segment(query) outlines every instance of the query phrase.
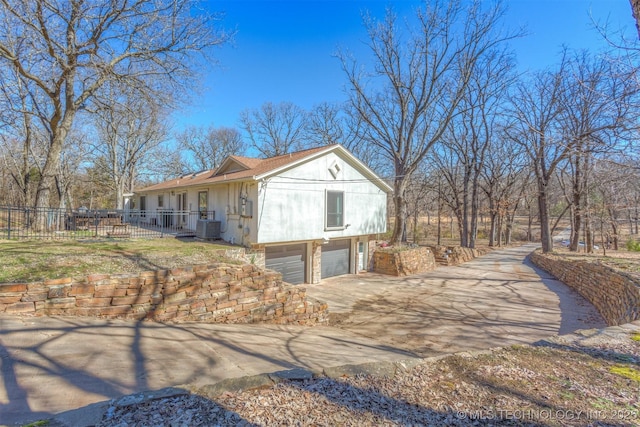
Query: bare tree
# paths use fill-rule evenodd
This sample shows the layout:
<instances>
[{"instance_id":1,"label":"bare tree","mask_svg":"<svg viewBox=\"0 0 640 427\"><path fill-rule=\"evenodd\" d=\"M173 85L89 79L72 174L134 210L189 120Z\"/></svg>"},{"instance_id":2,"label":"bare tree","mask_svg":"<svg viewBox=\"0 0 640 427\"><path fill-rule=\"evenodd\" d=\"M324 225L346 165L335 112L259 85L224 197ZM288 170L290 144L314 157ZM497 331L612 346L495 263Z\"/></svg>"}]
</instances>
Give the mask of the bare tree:
<instances>
[{"instance_id":1,"label":"bare tree","mask_svg":"<svg viewBox=\"0 0 640 427\"><path fill-rule=\"evenodd\" d=\"M633 85L629 85L625 82L629 76L621 74L614 68L609 60L600 57L594 58L584 52L574 56L569 64L565 92L563 113L561 117L564 137L573 147L568 160L571 182L572 231L570 249L576 252L581 235L582 227L584 228L586 250L590 252L593 245L593 231L588 217L589 213L588 194L594 157L615 149L618 134L628 127L628 122L634 120L635 114L630 114L630 98L638 90Z\"/></svg>"},{"instance_id":2,"label":"bare tree","mask_svg":"<svg viewBox=\"0 0 640 427\"><path fill-rule=\"evenodd\" d=\"M78 187L80 178L90 160L90 147L86 142L89 138L85 132L85 129L73 129L66 139L59 164L59 169L56 175L55 181L56 195L59 202L60 209L63 210L79 206L76 202L76 188Z\"/></svg>"},{"instance_id":3,"label":"bare tree","mask_svg":"<svg viewBox=\"0 0 640 427\"><path fill-rule=\"evenodd\" d=\"M332 104L325 102L313 107L308 114L306 123L305 136L310 143L317 146L336 144L341 144L348 147L355 136L350 133L350 129L347 122L347 117L344 112L344 108L337 104Z\"/></svg>"},{"instance_id":4,"label":"bare tree","mask_svg":"<svg viewBox=\"0 0 640 427\"><path fill-rule=\"evenodd\" d=\"M491 140L486 159L482 168L480 186L487 198L490 223L489 238L489 246L501 245L502 226L506 226L505 243L509 242L513 219L517 208L524 197L524 193L529 183L530 170L522 148L517 145L508 143L503 132L498 131Z\"/></svg>"},{"instance_id":5,"label":"bare tree","mask_svg":"<svg viewBox=\"0 0 640 427\"><path fill-rule=\"evenodd\" d=\"M306 113L301 107L289 102L274 104L268 101L258 109L242 111L240 115L241 126L247 133L251 144L263 157L271 157L285 154L308 147L304 138L304 133L306 126Z\"/></svg>"},{"instance_id":6,"label":"bare tree","mask_svg":"<svg viewBox=\"0 0 640 427\"><path fill-rule=\"evenodd\" d=\"M213 26L215 19L201 11L194 15L190 0L66 0L50 1L42 0L26 1L0 0L0 67L13 70L32 95L34 103L31 111L39 120L48 133L48 150L37 192L36 207L48 207L65 140L71 130L77 114L90 105L98 90L107 82L114 81L141 93L153 94L154 98L169 101L168 95L191 84L194 73L193 53L206 53L209 48L227 40L227 35L216 31Z\"/></svg>"},{"instance_id":7,"label":"bare tree","mask_svg":"<svg viewBox=\"0 0 640 427\"><path fill-rule=\"evenodd\" d=\"M512 102L514 119L513 125L507 130L512 143L520 144L525 149L535 175L538 192L538 209L541 226L541 240L543 252L551 252L553 248L549 201L550 186L556 170L560 164L566 160L572 149L571 145L562 140L560 128L559 117L562 111L562 94L567 57L563 57L558 69L554 71L542 71L534 74L529 81L519 83L515 89Z\"/></svg>"},{"instance_id":8,"label":"bare tree","mask_svg":"<svg viewBox=\"0 0 640 427\"><path fill-rule=\"evenodd\" d=\"M352 110L362 123L362 137L367 143L380 149L381 153L393 167L395 219L391 243L399 243L402 239L407 213L405 194L412 175L435 144L440 141L451 120L459 111L458 107L468 85L477 62L485 53L514 36L502 34L497 28L505 10L498 4L484 10L480 1L473 1L465 7L460 1L435 1L416 11L417 30L398 28L397 18L390 9L382 22L365 16L365 25L369 35L368 43L374 58L373 70L367 74L356 60L345 53L338 53L348 80L348 92Z\"/></svg>"},{"instance_id":9,"label":"bare tree","mask_svg":"<svg viewBox=\"0 0 640 427\"><path fill-rule=\"evenodd\" d=\"M380 156L377 147L367 144L363 141L361 130L362 124L356 114L350 114L348 104L338 104L322 103L312 108L307 116L305 138L310 146L320 146L334 144L340 144L349 150L361 161L377 172L382 175L392 174L384 157Z\"/></svg>"},{"instance_id":10,"label":"bare tree","mask_svg":"<svg viewBox=\"0 0 640 427\"><path fill-rule=\"evenodd\" d=\"M138 170L137 177L136 186L142 186L149 185L161 182L194 172L188 166L188 162L184 157L181 151L170 144L161 144L145 157L144 161Z\"/></svg>"},{"instance_id":11,"label":"bare tree","mask_svg":"<svg viewBox=\"0 0 640 427\"><path fill-rule=\"evenodd\" d=\"M514 128L519 130L511 136L513 141L524 145L536 175L543 252L553 251L549 211L549 192L555 173L562 168L570 167L572 178L572 196L569 200L574 212L574 231L572 237L572 249L577 247L583 212L588 212L583 196L587 186L590 157L596 152L607 151L611 141L627 130L637 115L629 113L632 105L629 101L637 92L638 88L633 82L633 76L614 69L611 62L600 59L592 60L586 53L572 57L564 50L558 70L538 73L530 82L518 85L513 102L515 117Z\"/></svg>"},{"instance_id":12,"label":"bare tree","mask_svg":"<svg viewBox=\"0 0 640 427\"><path fill-rule=\"evenodd\" d=\"M101 101L106 101L96 110L94 115L98 138L94 144L94 150L104 160L97 164L105 169L105 175L109 177L110 186L114 192L115 209L123 209L123 196L125 192L133 191L138 171L145 157L161 144L167 140L169 132L167 128L165 115L154 103L147 99L137 97L133 94L120 95L121 91L117 89L112 91L107 84L101 92Z\"/></svg>"},{"instance_id":13,"label":"bare tree","mask_svg":"<svg viewBox=\"0 0 640 427\"><path fill-rule=\"evenodd\" d=\"M448 150L460 174L461 194L458 198L461 203L459 217L461 226L460 243L463 247L474 248L476 244L479 212L480 180L486 158L491 155L490 150L492 140L496 139L497 130L502 119L508 86L514 81L512 57L507 51L492 50L478 60L460 104L460 113L450 123L448 130L444 135L442 150Z\"/></svg>"},{"instance_id":14,"label":"bare tree","mask_svg":"<svg viewBox=\"0 0 640 427\"><path fill-rule=\"evenodd\" d=\"M197 171L213 169L219 166L225 158L231 155L243 155L245 151L245 143L238 129L225 127L215 128L212 125L207 128L191 126L176 135L176 139L180 148L187 151L193 159L193 165Z\"/></svg>"},{"instance_id":15,"label":"bare tree","mask_svg":"<svg viewBox=\"0 0 640 427\"><path fill-rule=\"evenodd\" d=\"M427 214L427 210L430 204L429 195L435 190L434 186L433 177L424 170L420 170L412 177L412 181L407 189L407 208L408 214L412 221L411 227L413 236L412 237L414 243L419 244L420 235L419 232L419 220L422 215Z\"/></svg>"},{"instance_id":16,"label":"bare tree","mask_svg":"<svg viewBox=\"0 0 640 427\"><path fill-rule=\"evenodd\" d=\"M632 11L633 18L635 19L636 27L638 34L639 40L640 38L640 0L630 0Z\"/></svg>"},{"instance_id":17,"label":"bare tree","mask_svg":"<svg viewBox=\"0 0 640 427\"><path fill-rule=\"evenodd\" d=\"M464 220L465 190L465 172L466 166L459 162L458 152L447 148L447 144L443 144L434 149L428 158L428 162L436 165L438 177L439 193L439 203L444 203L455 217L459 228L459 235L461 244L463 240L462 233L463 235L462 225Z\"/></svg>"},{"instance_id":18,"label":"bare tree","mask_svg":"<svg viewBox=\"0 0 640 427\"><path fill-rule=\"evenodd\" d=\"M0 123L2 123L2 131L0 135L0 144L5 152L4 163L20 193L18 205L23 206L33 206L35 191L40 174L42 165L36 162L35 150L42 146L42 139L47 137L29 110L33 105L31 95L28 90L14 70L0 68Z\"/></svg>"}]
</instances>

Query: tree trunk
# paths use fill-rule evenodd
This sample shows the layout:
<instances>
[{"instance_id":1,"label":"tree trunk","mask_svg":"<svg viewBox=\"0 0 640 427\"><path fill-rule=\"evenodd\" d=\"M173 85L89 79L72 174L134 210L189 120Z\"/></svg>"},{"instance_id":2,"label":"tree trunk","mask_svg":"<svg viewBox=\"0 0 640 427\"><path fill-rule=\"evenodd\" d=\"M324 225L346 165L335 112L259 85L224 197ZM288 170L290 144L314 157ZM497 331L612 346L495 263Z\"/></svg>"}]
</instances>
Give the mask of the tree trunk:
<instances>
[{"instance_id":1,"label":"tree trunk","mask_svg":"<svg viewBox=\"0 0 640 427\"><path fill-rule=\"evenodd\" d=\"M439 175L438 177L438 193L437 216L437 245L440 246L441 244L442 229L441 225L442 209L442 205L443 203L442 198L441 179Z\"/></svg>"},{"instance_id":2,"label":"tree trunk","mask_svg":"<svg viewBox=\"0 0 640 427\"><path fill-rule=\"evenodd\" d=\"M553 251L553 243L551 234L550 217L548 202L548 196L546 183L542 178L538 178L538 187L539 191L538 196L538 203L540 220L541 234L541 245L544 253L549 253Z\"/></svg>"},{"instance_id":3,"label":"tree trunk","mask_svg":"<svg viewBox=\"0 0 640 427\"><path fill-rule=\"evenodd\" d=\"M527 232L527 241L532 243L533 239L533 214L531 209L532 207L533 206L529 205L528 217Z\"/></svg>"},{"instance_id":4,"label":"tree trunk","mask_svg":"<svg viewBox=\"0 0 640 427\"><path fill-rule=\"evenodd\" d=\"M490 229L488 233L489 245L491 247L495 246L496 228L496 216L497 214L493 192L486 192L488 200L489 206L489 213Z\"/></svg>"},{"instance_id":5,"label":"tree trunk","mask_svg":"<svg viewBox=\"0 0 640 427\"><path fill-rule=\"evenodd\" d=\"M505 245L510 245L512 240L513 225L515 216L515 210L512 214L507 211L506 216L506 222L505 241Z\"/></svg>"},{"instance_id":6,"label":"tree trunk","mask_svg":"<svg viewBox=\"0 0 640 427\"><path fill-rule=\"evenodd\" d=\"M632 14L634 18L636 23L636 28L638 33L638 37L640 40L640 0L630 0L630 2L632 10Z\"/></svg>"},{"instance_id":7,"label":"tree trunk","mask_svg":"<svg viewBox=\"0 0 640 427\"><path fill-rule=\"evenodd\" d=\"M469 238L468 247L473 249L476 245L478 226L478 220L479 202L478 189L479 185L478 182L477 173L473 180L472 186L471 203L470 233Z\"/></svg>"},{"instance_id":8,"label":"tree trunk","mask_svg":"<svg viewBox=\"0 0 640 427\"><path fill-rule=\"evenodd\" d=\"M461 212L457 215L460 227L460 243L462 247L469 247L469 238L470 234L469 223L469 181L468 176L465 176L463 181L463 193L462 208ZM468 173L465 170L465 175Z\"/></svg>"},{"instance_id":9,"label":"tree trunk","mask_svg":"<svg viewBox=\"0 0 640 427\"><path fill-rule=\"evenodd\" d=\"M497 213L493 211L491 211L490 216L490 221L489 242L489 246L491 247L495 246L496 242L497 220Z\"/></svg>"},{"instance_id":10,"label":"tree trunk","mask_svg":"<svg viewBox=\"0 0 640 427\"><path fill-rule=\"evenodd\" d=\"M582 179L582 171L580 159L582 153L578 153L574 161L574 173L572 179L572 223L571 240L569 248L573 252L577 251L579 245L582 221L582 193L581 189Z\"/></svg>"},{"instance_id":11,"label":"tree trunk","mask_svg":"<svg viewBox=\"0 0 640 427\"><path fill-rule=\"evenodd\" d=\"M395 220L393 232L390 242L393 246L404 241L403 236L406 240L406 235L404 235L407 215L407 207L405 197L406 185L408 177L404 176L403 177L397 178L394 183L394 197L393 197L395 212Z\"/></svg>"},{"instance_id":12,"label":"tree trunk","mask_svg":"<svg viewBox=\"0 0 640 427\"><path fill-rule=\"evenodd\" d=\"M587 214L585 217L585 253L593 253L595 241L595 237L593 231L591 223L590 216Z\"/></svg>"},{"instance_id":13,"label":"tree trunk","mask_svg":"<svg viewBox=\"0 0 640 427\"><path fill-rule=\"evenodd\" d=\"M611 220L611 225L613 233L613 249L617 251L619 248L618 233L618 229L617 224L615 220Z\"/></svg>"},{"instance_id":14,"label":"tree trunk","mask_svg":"<svg viewBox=\"0 0 640 427\"><path fill-rule=\"evenodd\" d=\"M36 213L36 220L33 225L37 231L43 231L47 230L47 214L43 211L51 207L50 203L53 188L55 185L60 162L60 157L64 138L60 135L54 135L47 155L41 178L38 184L35 203Z\"/></svg>"},{"instance_id":15,"label":"tree trunk","mask_svg":"<svg viewBox=\"0 0 640 427\"><path fill-rule=\"evenodd\" d=\"M413 216L413 243L418 244L419 244L418 227L418 221L419 213L417 209L416 209Z\"/></svg>"},{"instance_id":16,"label":"tree trunk","mask_svg":"<svg viewBox=\"0 0 640 427\"><path fill-rule=\"evenodd\" d=\"M459 239L462 247L467 247L463 245L463 237L465 233L464 234L463 225L463 215L462 208L458 207L460 208L456 209L455 216L457 224L458 234L459 232ZM453 216L451 216L451 238L453 239L454 235L453 230Z\"/></svg>"},{"instance_id":17,"label":"tree trunk","mask_svg":"<svg viewBox=\"0 0 640 427\"><path fill-rule=\"evenodd\" d=\"M116 203L115 205L117 210L123 209L123 200L124 188L125 184L124 179L119 179L121 180L116 180L115 184L115 191Z\"/></svg>"},{"instance_id":18,"label":"tree trunk","mask_svg":"<svg viewBox=\"0 0 640 427\"><path fill-rule=\"evenodd\" d=\"M49 148L46 157L45 164L42 170L42 175L37 188L35 205L37 217L35 225L37 230L46 230L47 226L47 217L43 210L51 207L50 202L52 191L56 181L56 177L59 171L61 155L64 143L69 132L75 116L75 111L72 101L68 99L64 116L59 109L54 113L54 117L50 120L51 128L51 135ZM71 83L67 83L66 89L71 93L73 89ZM74 81L70 76L69 81Z\"/></svg>"}]
</instances>

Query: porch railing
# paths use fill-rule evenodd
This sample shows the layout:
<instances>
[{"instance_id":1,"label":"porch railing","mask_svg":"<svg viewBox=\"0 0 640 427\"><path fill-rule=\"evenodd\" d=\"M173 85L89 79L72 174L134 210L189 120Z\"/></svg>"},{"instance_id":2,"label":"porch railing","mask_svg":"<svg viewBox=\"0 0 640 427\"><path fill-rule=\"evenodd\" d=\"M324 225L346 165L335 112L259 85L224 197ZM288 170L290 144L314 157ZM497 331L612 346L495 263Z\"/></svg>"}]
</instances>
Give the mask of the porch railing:
<instances>
[{"instance_id":1,"label":"porch railing","mask_svg":"<svg viewBox=\"0 0 640 427\"><path fill-rule=\"evenodd\" d=\"M74 210L25 208L13 207L0 207L0 239L71 239L128 237L135 238L156 238L168 236L194 236L198 220L204 219L215 220L215 211L183 211L168 209L146 210L96 210L82 209Z\"/></svg>"}]
</instances>

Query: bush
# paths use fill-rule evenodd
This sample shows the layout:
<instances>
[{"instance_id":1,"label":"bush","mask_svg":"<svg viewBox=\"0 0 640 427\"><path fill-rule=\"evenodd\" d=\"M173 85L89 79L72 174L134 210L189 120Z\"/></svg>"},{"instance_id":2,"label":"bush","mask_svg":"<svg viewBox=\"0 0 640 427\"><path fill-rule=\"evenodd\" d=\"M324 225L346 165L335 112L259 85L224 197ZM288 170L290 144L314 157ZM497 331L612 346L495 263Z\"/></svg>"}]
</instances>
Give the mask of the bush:
<instances>
[{"instance_id":1,"label":"bush","mask_svg":"<svg viewBox=\"0 0 640 427\"><path fill-rule=\"evenodd\" d=\"M626 246L629 251L631 251L640 252L640 241L636 241L632 239L631 239L627 241Z\"/></svg>"}]
</instances>

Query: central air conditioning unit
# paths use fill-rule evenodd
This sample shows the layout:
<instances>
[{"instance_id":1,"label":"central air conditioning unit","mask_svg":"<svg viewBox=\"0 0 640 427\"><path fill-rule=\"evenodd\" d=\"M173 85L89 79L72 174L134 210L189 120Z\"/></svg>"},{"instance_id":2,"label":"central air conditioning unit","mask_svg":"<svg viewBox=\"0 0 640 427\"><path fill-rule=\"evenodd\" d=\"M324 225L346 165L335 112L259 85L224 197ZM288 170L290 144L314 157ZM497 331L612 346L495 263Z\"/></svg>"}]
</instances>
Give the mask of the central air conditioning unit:
<instances>
[{"instance_id":1,"label":"central air conditioning unit","mask_svg":"<svg viewBox=\"0 0 640 427\"><path fill-rule=\"evenodd\" d=\"M196 227L196 238L208 240L219 239L221 238L221 222L212 220L198 220Z\"/></svg>"}]
</instances>

